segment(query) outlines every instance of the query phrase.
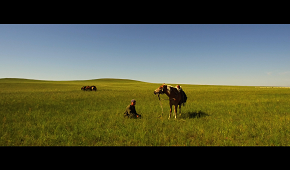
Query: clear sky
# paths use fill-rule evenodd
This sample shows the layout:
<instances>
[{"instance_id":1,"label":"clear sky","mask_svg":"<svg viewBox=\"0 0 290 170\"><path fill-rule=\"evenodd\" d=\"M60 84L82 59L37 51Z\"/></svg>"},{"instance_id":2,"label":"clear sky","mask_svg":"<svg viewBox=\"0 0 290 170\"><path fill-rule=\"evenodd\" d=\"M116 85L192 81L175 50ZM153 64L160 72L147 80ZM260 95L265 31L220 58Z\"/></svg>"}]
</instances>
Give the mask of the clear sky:
<instances>
[{"instance_id":1,"label":"clear sky","mask_svg":"<svg viewBox=\"0 0 290 170\"><path fill-rule=\"evenodd\" d=\"M290 86L290 25L266 25L208 24L169 24L139 24L135 25L127 24L93 24L59 25L50 24L46 25L30 24L26 25L0 24L0 78L20 78L44 80L86 80L104 78L113 78L130 79L154 83L181 84L231 85L252 86Z\"/></svg>"}]
</instances>

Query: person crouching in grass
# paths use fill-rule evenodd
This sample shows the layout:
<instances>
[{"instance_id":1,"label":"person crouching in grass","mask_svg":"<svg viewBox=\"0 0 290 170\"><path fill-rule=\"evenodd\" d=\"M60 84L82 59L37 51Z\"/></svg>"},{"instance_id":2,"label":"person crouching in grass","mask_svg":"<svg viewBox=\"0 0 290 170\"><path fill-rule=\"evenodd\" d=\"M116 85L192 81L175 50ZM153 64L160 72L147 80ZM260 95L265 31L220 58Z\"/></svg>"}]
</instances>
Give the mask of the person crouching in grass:
<instances>
[{"instance_id":1,"label":"person crouching in grass","mask_svg":"<svg viewBox=\"0 0 290 170\"><path fill-rule=\"evenodd\" d=\"M136 101L137 100L133 99L131 100L131 104L126 107L126 112L125 110L124 117L127 118L141 118L141 115L137 114L135 107L136 103Z\"/></svg>"}]
</instances>

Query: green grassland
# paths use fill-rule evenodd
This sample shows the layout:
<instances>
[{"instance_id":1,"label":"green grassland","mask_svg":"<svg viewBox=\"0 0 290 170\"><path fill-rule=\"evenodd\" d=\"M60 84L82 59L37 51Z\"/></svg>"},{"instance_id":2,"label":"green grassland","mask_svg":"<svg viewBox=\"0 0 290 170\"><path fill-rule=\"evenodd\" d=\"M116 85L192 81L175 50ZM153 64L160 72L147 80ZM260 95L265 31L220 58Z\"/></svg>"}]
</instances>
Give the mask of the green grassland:
<instances>
[{"instance_id":1,"label":"green grassland","mask_svg":"<svg viewBox=\"0 0 290 170\"><path fill-rule=\"evenodd\" d=\"M177 119L172 118L168 121L169 109L169 101L167 95L161 95L161 101L164 111L163 115L158 97L152 92L162 84L147 83L139 81L119 79L101 79L82 81L47 81L20 79L0 79L0 146L290 146L290 129L289 125L290 115L290 88L264 88L236 86L181 85L188 98L186 105L182 107L182 113L177 115ZM125 119L123 116L126 106L130 104L130 99L137 99L136 109L138 113L142 115L142 119ZM97 86L97 91L81 91L81 87L86 85L93 85Z\"/></svg>"}]
</instances>

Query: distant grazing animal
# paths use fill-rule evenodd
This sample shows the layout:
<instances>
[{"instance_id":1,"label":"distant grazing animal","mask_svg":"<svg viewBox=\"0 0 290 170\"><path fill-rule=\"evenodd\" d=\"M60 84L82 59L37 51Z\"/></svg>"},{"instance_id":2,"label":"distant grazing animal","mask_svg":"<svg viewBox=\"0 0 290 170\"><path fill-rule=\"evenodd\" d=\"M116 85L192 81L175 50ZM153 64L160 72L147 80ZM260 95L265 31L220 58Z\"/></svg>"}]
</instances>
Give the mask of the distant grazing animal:
<instances>
[{"instance_id":1,"label":"distant grazing animal","mask_svg":"<svg viewBox=\"0 0 290 170\"><path fill-rule=\"evenodd\" d=\"M90 87L91 91L96 91L97 90L96 86L92 86Z\"/></svg>"},{"instance_id":2,"label":"distant grazing animal","mask_svg":"<svg viewBox=\"0 0 290 170\"><path fill-rule=\"evenodd\" d=\"M90 86L85 86L85 91L86 91L90 90Z\"/></svg>"},{"instance_id":3,"label":"distant grazing animal","mask_svg":"<svg viewBox=\"0 0 290 170\"><path fill-rule=\"evenodd\" d=\"M182 101L181 103L182 97L182 96L180 92L175 88L169 85L162 84L164 85L162 85L154 91L155 96L157 93L160 101L160 99L159 95L165 93L169 98L170 112L168 120L169 119L171 118L172 106L173 105L174 105L174 109L175 117L176 120L177 108L179 105L179 113L181 113L181 107Z\"/></svg>"},{"instance_id":4,"label":"distant grazing animal","mask_svg":"<svg viewBox=\"0 0 290 170\"><path fill-rule=\"evenodd\" d=\"M84 91L89 91L87 90L92 91L96 91L97 90L96 86L84 86L80 89Z\"/></svg>"}]
</instances>

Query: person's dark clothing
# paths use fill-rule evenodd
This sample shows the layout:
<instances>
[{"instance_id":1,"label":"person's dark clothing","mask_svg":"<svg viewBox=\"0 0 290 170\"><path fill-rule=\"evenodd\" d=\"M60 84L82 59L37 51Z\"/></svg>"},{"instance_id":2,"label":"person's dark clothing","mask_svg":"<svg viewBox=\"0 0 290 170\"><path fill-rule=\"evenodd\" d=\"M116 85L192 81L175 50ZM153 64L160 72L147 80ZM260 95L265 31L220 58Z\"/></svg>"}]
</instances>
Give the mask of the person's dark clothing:
<instances>
[{"instance_id":1,"label":"person's dark clothing","mask_svg":"<svg viewBox=\"0 0 290 170\"><path fill-rule=\"evenodd\" d=\"M136 110L134 105L128 105L126 108L126 110L124 114L124 117L133 118L141 118L141 115L137 114Z\"/></svg>"}]
</instances>

